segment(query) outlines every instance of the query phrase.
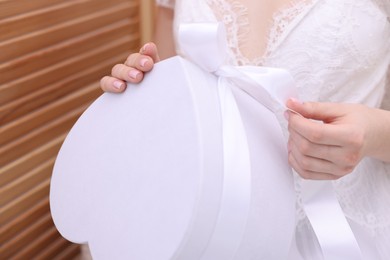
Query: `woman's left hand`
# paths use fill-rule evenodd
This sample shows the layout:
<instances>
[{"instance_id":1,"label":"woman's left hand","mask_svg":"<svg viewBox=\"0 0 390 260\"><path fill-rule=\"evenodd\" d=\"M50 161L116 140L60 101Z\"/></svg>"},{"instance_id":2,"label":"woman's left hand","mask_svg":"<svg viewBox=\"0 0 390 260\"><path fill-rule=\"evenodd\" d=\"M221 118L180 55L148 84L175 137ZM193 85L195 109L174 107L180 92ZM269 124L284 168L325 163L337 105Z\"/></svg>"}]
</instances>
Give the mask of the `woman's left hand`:
<instances>
[{"instance_id":1,"label":"woman's left hand","mask_svg":"<svg viewBox=\"0 0 390 260\"><path fill-rule=\"evenodd\" d=\"M334 180L351 173L364 156L370 155L375 152L376 147L380 146L383 136L382 132L383 124L381 124L385 118L381 118L380 110L371 108L357 104L319 103L314 102L302 103L290 99L287 103L287 107L299 113L299 115L290 111L286 112L289 124L289 131L290 135L288 143L289 157L289 163L303 178L308 179Z\"/></svg>"}]
</instances>

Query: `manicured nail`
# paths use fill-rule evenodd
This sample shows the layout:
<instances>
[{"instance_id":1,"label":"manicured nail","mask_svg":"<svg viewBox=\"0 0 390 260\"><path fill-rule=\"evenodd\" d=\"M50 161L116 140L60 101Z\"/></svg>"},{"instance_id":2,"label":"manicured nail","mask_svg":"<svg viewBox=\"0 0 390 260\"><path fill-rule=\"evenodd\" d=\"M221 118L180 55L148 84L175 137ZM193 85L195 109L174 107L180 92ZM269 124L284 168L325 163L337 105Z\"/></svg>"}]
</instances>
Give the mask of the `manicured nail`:
<instances>
[{"instance_id":1,"label":"manicured nail","mask_svg":"<svg viewBox=\"0 0 390 260\"><path fill-rule=\"evenodd\" d=\"M144 58L140 60L140 63L141 67L145 67L148 63L149 62L148 59Z\"/></svg>"},{"instance_id":2,"label":"manicured nail","mask_svg":"<svg viewBox=\"0 0 390 260\"><path fill-rule=\"evenodd\" d=\"M291 101L295 103L302 104L304 103L299 100L295 98L290 98Z\"/></svg>"},{"instance_id":3,"label":"manicured nail","mask_svg":"<svg viewBox=\"0 0 390 260\"><path fill-rule=\"evenodd\" d=\"M140 74L140 72L136 70L132 70L129 72L129 76L133 79L136 79Z\"/></svg>"},{"instance_id":4,"label":"manicured nail","mask_svg":"<svg viewBox=\"0 0 390 260\"><path fill-rule=\"evenodd\" d=\"M119 81L115 81L114 80L113 85L116 89L121 89L121 88L123 84L123 83Z\"/></svg>"},{"instance_id":5,"label":"manicured nail","mask_svg":"<svg viewBox=\"0 0 390 260\"><path fill-rule=\"evenodd\" d=\"M150 43L146 43L141 49L141 53L143 53L147 51L149 44Z\"/></svg>"}]
</instances>

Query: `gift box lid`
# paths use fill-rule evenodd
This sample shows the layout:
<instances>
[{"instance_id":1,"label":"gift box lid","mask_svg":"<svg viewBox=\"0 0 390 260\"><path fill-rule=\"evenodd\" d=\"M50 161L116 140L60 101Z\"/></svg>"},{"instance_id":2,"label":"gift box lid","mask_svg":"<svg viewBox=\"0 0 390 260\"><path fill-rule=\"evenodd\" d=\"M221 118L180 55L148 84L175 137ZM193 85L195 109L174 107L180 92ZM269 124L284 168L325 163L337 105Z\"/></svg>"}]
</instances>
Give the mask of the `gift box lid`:
<instances>
[{"instance_id":1,"label":"gift box lid","mask_svg":"<svg viewBox=\"0 0 390 260\"><path fill-rule=\"evenodd\" d=\"M295 202L291 171L286 159L286 146L279 124L273 113L244 92L237 89L231 92L228 87L223 95L234 94L248 139L244 139L248 150L241 163L250 176L243 183L239 175L236 183L228 180L226 166L239 157L224 158L226 145L224 138L223 109L218 77L179 57L174 57L158 63L139 85L130 85L124 94L104 94L89 107L73 127L61 148L54 167L50 193L50 203L54 223L65 238L77 243L88 243L94 259L250 259L284 259L288 254L294 226ZM239 174L245 174L239 169L234 170Z\"/></svg>"},{"instance_id":2,"label":"gift box lid","mask_svg":"<svg viewBox=\"0 0 390 260\"><path fill-rule=\"evenodd\" d=\"M98 255L100 259L170 259L186 240L188 232L196 226L195 216L205 209L200 220L202 229L198 229L201 243L197 243L199 247L205 246L215 224L221 192L221 186L223 175L221 127L216 88L207 87L216 84L216 78L203 72L194 65L177 56L157 64L154 70L138 86L129 84L126 92L120 95L108 93L104 94L90 106L73 127L61 148L54 167L50 194L51 210L55 224L64 237L76 243L89 243L93 254ZM192 81L188 78L196 78L196 83Z\"/></svg>"}]
</instances>

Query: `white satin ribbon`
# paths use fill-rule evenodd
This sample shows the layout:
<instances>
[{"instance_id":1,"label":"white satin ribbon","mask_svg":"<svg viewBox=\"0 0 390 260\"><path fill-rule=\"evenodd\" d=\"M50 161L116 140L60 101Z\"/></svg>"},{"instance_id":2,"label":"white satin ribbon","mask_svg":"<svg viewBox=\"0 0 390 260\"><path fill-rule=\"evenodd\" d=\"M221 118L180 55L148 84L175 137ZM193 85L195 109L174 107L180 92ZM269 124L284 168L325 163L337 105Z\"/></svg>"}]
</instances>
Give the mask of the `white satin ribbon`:
<instances>
[{"instance_id":1,"label":"white satin ribbon","mask_svg":"<svg viewBox=\"0 0 390 260\"><path fill-rule=\"evenodd\" d=\"M211 236L207 247L202 256L201 260L229 259L233 258L241 242L247 221L250 205L251 197L251 173L249 151L246 134L236 102L232 93L230 83L224 77L219 77L218 82L218 88L222 121L224 161L224 170L223 185L220 208L215 228ZM222 32L219 26L207 24L190 24L181 26L179 34L181 46L184 50L186 54L192 55L189 59L209 72L215 72L221 64L217 64L223 59L223 52L215 52L216 55L211 58L204 57L204 48L213 48L218 47L218 43L224 42L223 38L215 39L215 37L221 37ZM195 61L195 57L201 58ZM217 48L211 51L218 51Z\"/></svg>"},{"instance_id":2,"label":"white satin ribbon","mask_svg":"<svg viewBox=\"0 0 390 260\"><path fill-rule=\"evenodd\" d=\"M280 113L286 110L285 103L289 97L296 97L294 81L290 73L283 69L254 66L223 66L225 60L227 47L224 25L216 23L192 23L190 24L181 24L179 30L179 43L181 54L208 72L213 73L220 78L218 85L223 125L224 160L224 178L222 200L216 227L212 235L208 246L203 255L202 259L232 259L241 242L248 216L250 207L251 171L250 167L249 150L245 131L236 102L231 90L232 87L238 87L273 112ZM315 182L306 182L303 189L307 191L303 193L305 210L319 240L325 260L352 259L361 259L360 249L342 211L331 184L323 182L321 188Z\"/></svg>"},{"instance_id":3,"label":"white satin ribbon","mask_svg":"<svg viewBox=\"0 0 390 260\"><path fill-rule=\"evenodd\" d=\"M359 260L363 258L360 248L338 201L331 181L302 180L302 198L305 212L312 226L321 247L322 253L325 260L344 260L348 259Z\"/></svg>"},{"instance_id":4,"label":"white satin ribbon","mask_svg":"<svg viewBox=\"0 0 390 260\"><path fill-rule=\"evenodd\" d=\"M282 111L286 110L285 102L288 98L296 96L294 81L290 73L283 69L257 66L229 66L223 65L225 61L227 48L226 41L226 35L223 24L217 23L192 23L190 24L181 24L179 30L179 40L180 50L184 56L208 72L212 73L230 82L234 87L238 87L273 112Z\"/></svg>"},{"instance_id":5,"label":"white satin ribbon","mask_svg":"<svg viewBox=\"0 0 390 260\"><path fill-rule=\"evenodd\" d=\"M223 66L226 51L224 27L219 24L201 23L199 24L181 24L179 32L179 41L181 50L187 58L205 70L218 76L218 87L223 126L222 125L224 150L224 168L223 191L219 213L216 225L207 248L204 252L201 259L205 260L226 259L232 259L241 243L249 213L251 198L251 174L249 149L245 129L234 97L231 88L238 87L263 104L272 111L276 111L282 106L285 111L284 104L288 97L293 96L293 82L291 76L283 70L249 66L241 67ZM271 85L271 83L279 85L271 91L267 91L262 85Z\"/></svg>"}]
</instances>

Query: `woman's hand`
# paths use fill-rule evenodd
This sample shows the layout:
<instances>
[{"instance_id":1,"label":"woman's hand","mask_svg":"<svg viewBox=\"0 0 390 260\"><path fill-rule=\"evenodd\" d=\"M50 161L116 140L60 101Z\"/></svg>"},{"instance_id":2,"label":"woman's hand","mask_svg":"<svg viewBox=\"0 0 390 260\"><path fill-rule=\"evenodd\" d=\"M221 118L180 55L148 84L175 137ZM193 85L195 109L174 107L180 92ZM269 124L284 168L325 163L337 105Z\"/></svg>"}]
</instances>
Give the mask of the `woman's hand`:
<instances>
[{"instance_id":1,"label":"woman's hand","mask_svg":"<svg viewBox=\"0 0 390 260\"><path fill-rule=\"evenodd\" d=\"M286 105L303 116L290 112L286 112L288 117L290 138L288 143L289 157L289 162L294 169L305 179L321 179L332 180L337 179L347 174L351 173L364 156L372 156L384 160L390 160L390 116L388 111L370 108L359 104L315 103L316 102L300 103L294 100L289 100Z\"/></svg>"},{"instance_id":2,"label":"woman's hand","mask_svg":"<svg viewBox=\"0 0 390 260\"><path fill-rule=\"evenodd\" d=\"M149 71L153 69L154 64L160 60L158 53L157 48L155 44L150 42L146 44L140 49L139 53L134 53L129 55L124 64L117 64L113 67L111 72L111 76L106 76L101 79L100 84L103 91L110 92L114 92L118 93L124 91L126 87L126 82L137 83L143 80L144 73Z\"/></svg>"},{"instance_id":3,"label":"woman's hand","mask_svg":"<svg viewBox=\"0 0 390 260\"><path fill-rule=\"evenodd\" d=\"M173 37L173 24L174 12L171 8L158 7L156 13L156 28L154 40L159 47L159 52L155 44L151 42L146 44L140 49L139 53L134 53L128 56L124 64L118 64L113 67L111 72L111 76L106 76L101 79L100 84L103 91L119 93L124 91L126 87L126 82L139 83L144 78L144 73L152 70L154 63L160 62L160 57L163 59L176 55Z\"/></svg>"}]
</instances>

